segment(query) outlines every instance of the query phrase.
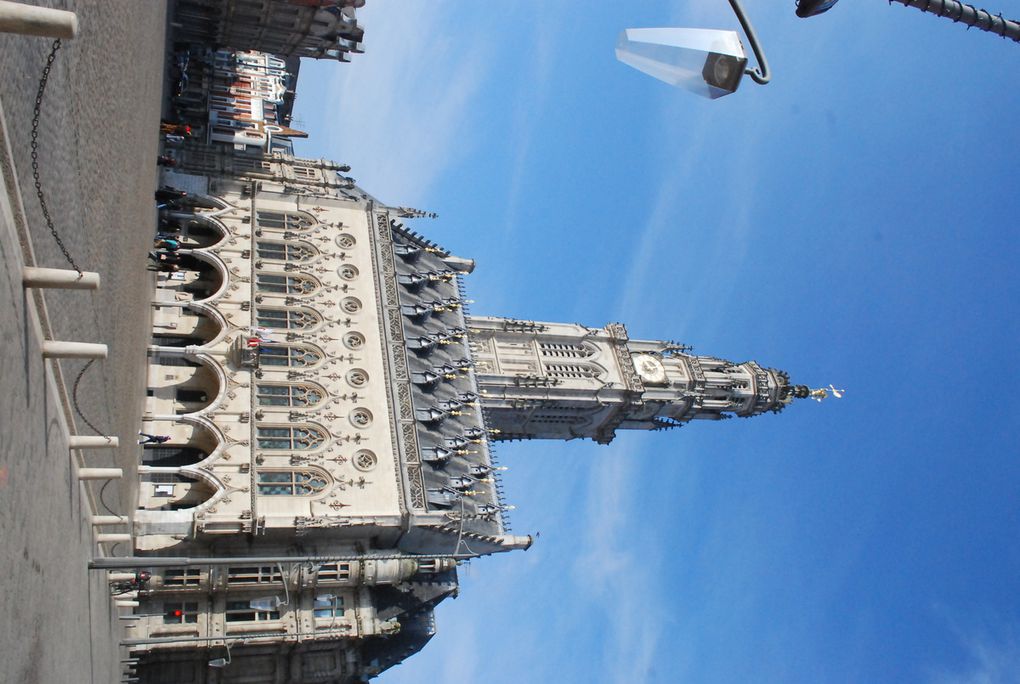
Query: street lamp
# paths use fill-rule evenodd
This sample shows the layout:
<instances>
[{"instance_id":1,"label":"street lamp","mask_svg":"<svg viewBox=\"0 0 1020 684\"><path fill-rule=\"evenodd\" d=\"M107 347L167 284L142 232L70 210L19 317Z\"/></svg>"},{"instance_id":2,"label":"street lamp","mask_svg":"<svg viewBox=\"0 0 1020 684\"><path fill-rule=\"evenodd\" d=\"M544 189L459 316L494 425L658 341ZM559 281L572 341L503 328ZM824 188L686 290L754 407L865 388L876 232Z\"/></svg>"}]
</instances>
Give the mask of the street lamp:
<instances>
[{"instance_id":1,"label":"street lamp","mask_svg":"<svg viewBox=\"0 0 1020 684\"><path fill-rule=\"evenodd\" d=\"M748 60L738 34L734 31L707 29L671 28L626 29L620 35L615 48L618 60L655 78L702 96L715 99L736 91L744 75L748 75L758 84L767 84L770 79L768 64L753 28L745 14L739 0L728 0L751 46L759 67L752 69L747 68Z\"/></svg>"}]
</instances>

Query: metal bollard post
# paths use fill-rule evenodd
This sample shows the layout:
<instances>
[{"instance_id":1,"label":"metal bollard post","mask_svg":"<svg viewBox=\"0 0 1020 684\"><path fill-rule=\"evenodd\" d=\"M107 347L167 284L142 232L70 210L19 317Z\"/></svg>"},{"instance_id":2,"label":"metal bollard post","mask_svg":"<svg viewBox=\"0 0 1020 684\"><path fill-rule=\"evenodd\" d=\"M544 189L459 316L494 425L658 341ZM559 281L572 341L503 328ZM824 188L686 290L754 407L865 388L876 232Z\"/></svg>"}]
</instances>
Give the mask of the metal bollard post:
<instances>
[{"instance_id":1,"label":"metal bollard post","mask_svg":"<svg viewBox=\"0 0 1020 684\"><path fill-rule=\"evenodd\" d=\"M100 277L98 273L86 272L80 274L76 271L68 269L62 269L31 267L23 267L23 283L24 287L45 288L78 289L98 290L100 283Z\"/></svg>"},{"instance_id":2,"label":"metal bollard post","mask_svg":"<svg viewBox=\"0 0 1020 684\"><path fill-rule=\"evenodd\" d=\"M0 0L0 32L12 33L70 39L76 37L78 30L77 16L72 12L25 5L4 0Z\"/></svg>"},{"instance_id":3,"label":"metal bollard post","mask_svg":"<svg viewBox=\"0 0 1020 684\"><path fill-rule=\"evenodd\" d=\"M119 448L119 438L111 436L82 436L77 435L70 436L68 441L70 449L94 449L115 448Z\"/></svg>"},{"instance_id":4,"label":"metal bollard post","mask_svg":"<svg viewBox=\"0 0 1020 684\"><path fill-rule=\"evenodd\" d=\"M42 347L43 358L78 358L103 359L107 358L108 350L107 345L102 344L60 341L43 341Z\"/></svg>"},{"instance_id":5,"label":"metal bollard post","mask_svg":"<svg viewBox=\"0 0 1020 684\"><path fill-rule=\"evenodd\" d=\"M123 475L123 470L119 468L83 468L78 471L78 478L81 480L120 479Z\"/></svg>"}]
</instances>

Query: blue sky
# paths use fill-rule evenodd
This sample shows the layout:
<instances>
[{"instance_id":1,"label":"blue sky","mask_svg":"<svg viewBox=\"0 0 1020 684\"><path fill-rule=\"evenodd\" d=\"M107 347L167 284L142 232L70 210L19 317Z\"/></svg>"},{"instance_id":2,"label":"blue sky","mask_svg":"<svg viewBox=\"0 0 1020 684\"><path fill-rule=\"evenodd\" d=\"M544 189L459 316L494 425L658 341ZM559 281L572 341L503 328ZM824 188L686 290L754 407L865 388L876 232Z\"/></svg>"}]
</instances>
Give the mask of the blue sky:
<instances>
[{"instance_id":1,"label":"blue sky","mask_svg":"<svg viewBox=\"0 0 1020 684\"><path fill-rule=\"evenodd\" d=\"M725 0L672 3L374 1L362 13L367 51L348 64L303 62L296 114L312 136L297 152L349 162L360 184L386 202L439 212L414 228L479 265L467 281L474 313L599 324L622 320L633 337L676 339L694 345L697 352L784 368L796 382L847 387L843 401L800 402L778 416L691 426L665 433L622 435L608 448L589 443L518 443L499 446L516 533L542 533L532 550L476 561L462 570L462 595L437 610L439 634L423 652L388 673L381 681L515 682L911 682L988 684L1020 681L1020 552L1018 546L1017 356L1020 242L1016 206L1020 100L1015 84L1020 46L881 0L848 1L812 21L794 17L792 0L749 7L774 72L772 85L743 84L737 94L714 102L695 98L614 61L618 31L628 27L681 26L738 29ZM1011 3L988 4L990 10L1015 11Z\"/></svg>"}]
</instances>

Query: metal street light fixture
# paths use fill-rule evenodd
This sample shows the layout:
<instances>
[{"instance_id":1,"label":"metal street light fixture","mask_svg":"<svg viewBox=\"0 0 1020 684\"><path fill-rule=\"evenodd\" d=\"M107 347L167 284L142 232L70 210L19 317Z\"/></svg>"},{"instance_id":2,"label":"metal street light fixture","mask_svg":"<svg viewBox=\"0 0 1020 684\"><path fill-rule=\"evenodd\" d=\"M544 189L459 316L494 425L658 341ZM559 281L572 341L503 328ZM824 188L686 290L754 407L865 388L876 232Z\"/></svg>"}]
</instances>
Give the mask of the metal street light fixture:
<instances>
[{"instance_id":1,"label":"metal street light fixture","mask_svg":"<svg viewBox=\"0 0 1020 684\"><path fill-rule=\"evenodd\" d=\"M768 64L755 32L744 12L739 0L728 0L751 46L759 66L752 69L746 67L748 60L738 34L733 31L706 29L668 28L626 29L621 33L616 46L616 53L618 60L660 80L702 96L715 99L735 92L746 73L757 83L764 85L771 79Z\"/></svg>"}]
</instances>

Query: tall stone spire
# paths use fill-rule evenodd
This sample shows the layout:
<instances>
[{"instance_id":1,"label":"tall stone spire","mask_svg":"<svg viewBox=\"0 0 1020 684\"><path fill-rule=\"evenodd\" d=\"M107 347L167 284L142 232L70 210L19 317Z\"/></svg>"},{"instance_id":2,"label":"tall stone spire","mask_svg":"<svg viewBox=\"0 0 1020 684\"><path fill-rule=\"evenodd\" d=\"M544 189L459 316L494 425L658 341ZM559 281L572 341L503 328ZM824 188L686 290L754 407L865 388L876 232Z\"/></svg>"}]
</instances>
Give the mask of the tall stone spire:
<instances>
[{"instance_id":1,"label":"tall stone spire","mask_svg":"<svg viewBox=\"0 0 1020 684\"><path fill-rule=\"evenodd\" d=\"M589 438L604 444L611 442L618 429L656 430L677 427L691 420L718 420L780 411L794 399L814 396L807 386L791 385L786 372L763 367L754 361L736 363L709 356L692 355L689 348L668 341L631 340L623 324L612 323L598 329L576 324L546 323L491 317L468 318L470 342L484 408L495 439L560 439Z\"/></svg>"}]
</instances>

